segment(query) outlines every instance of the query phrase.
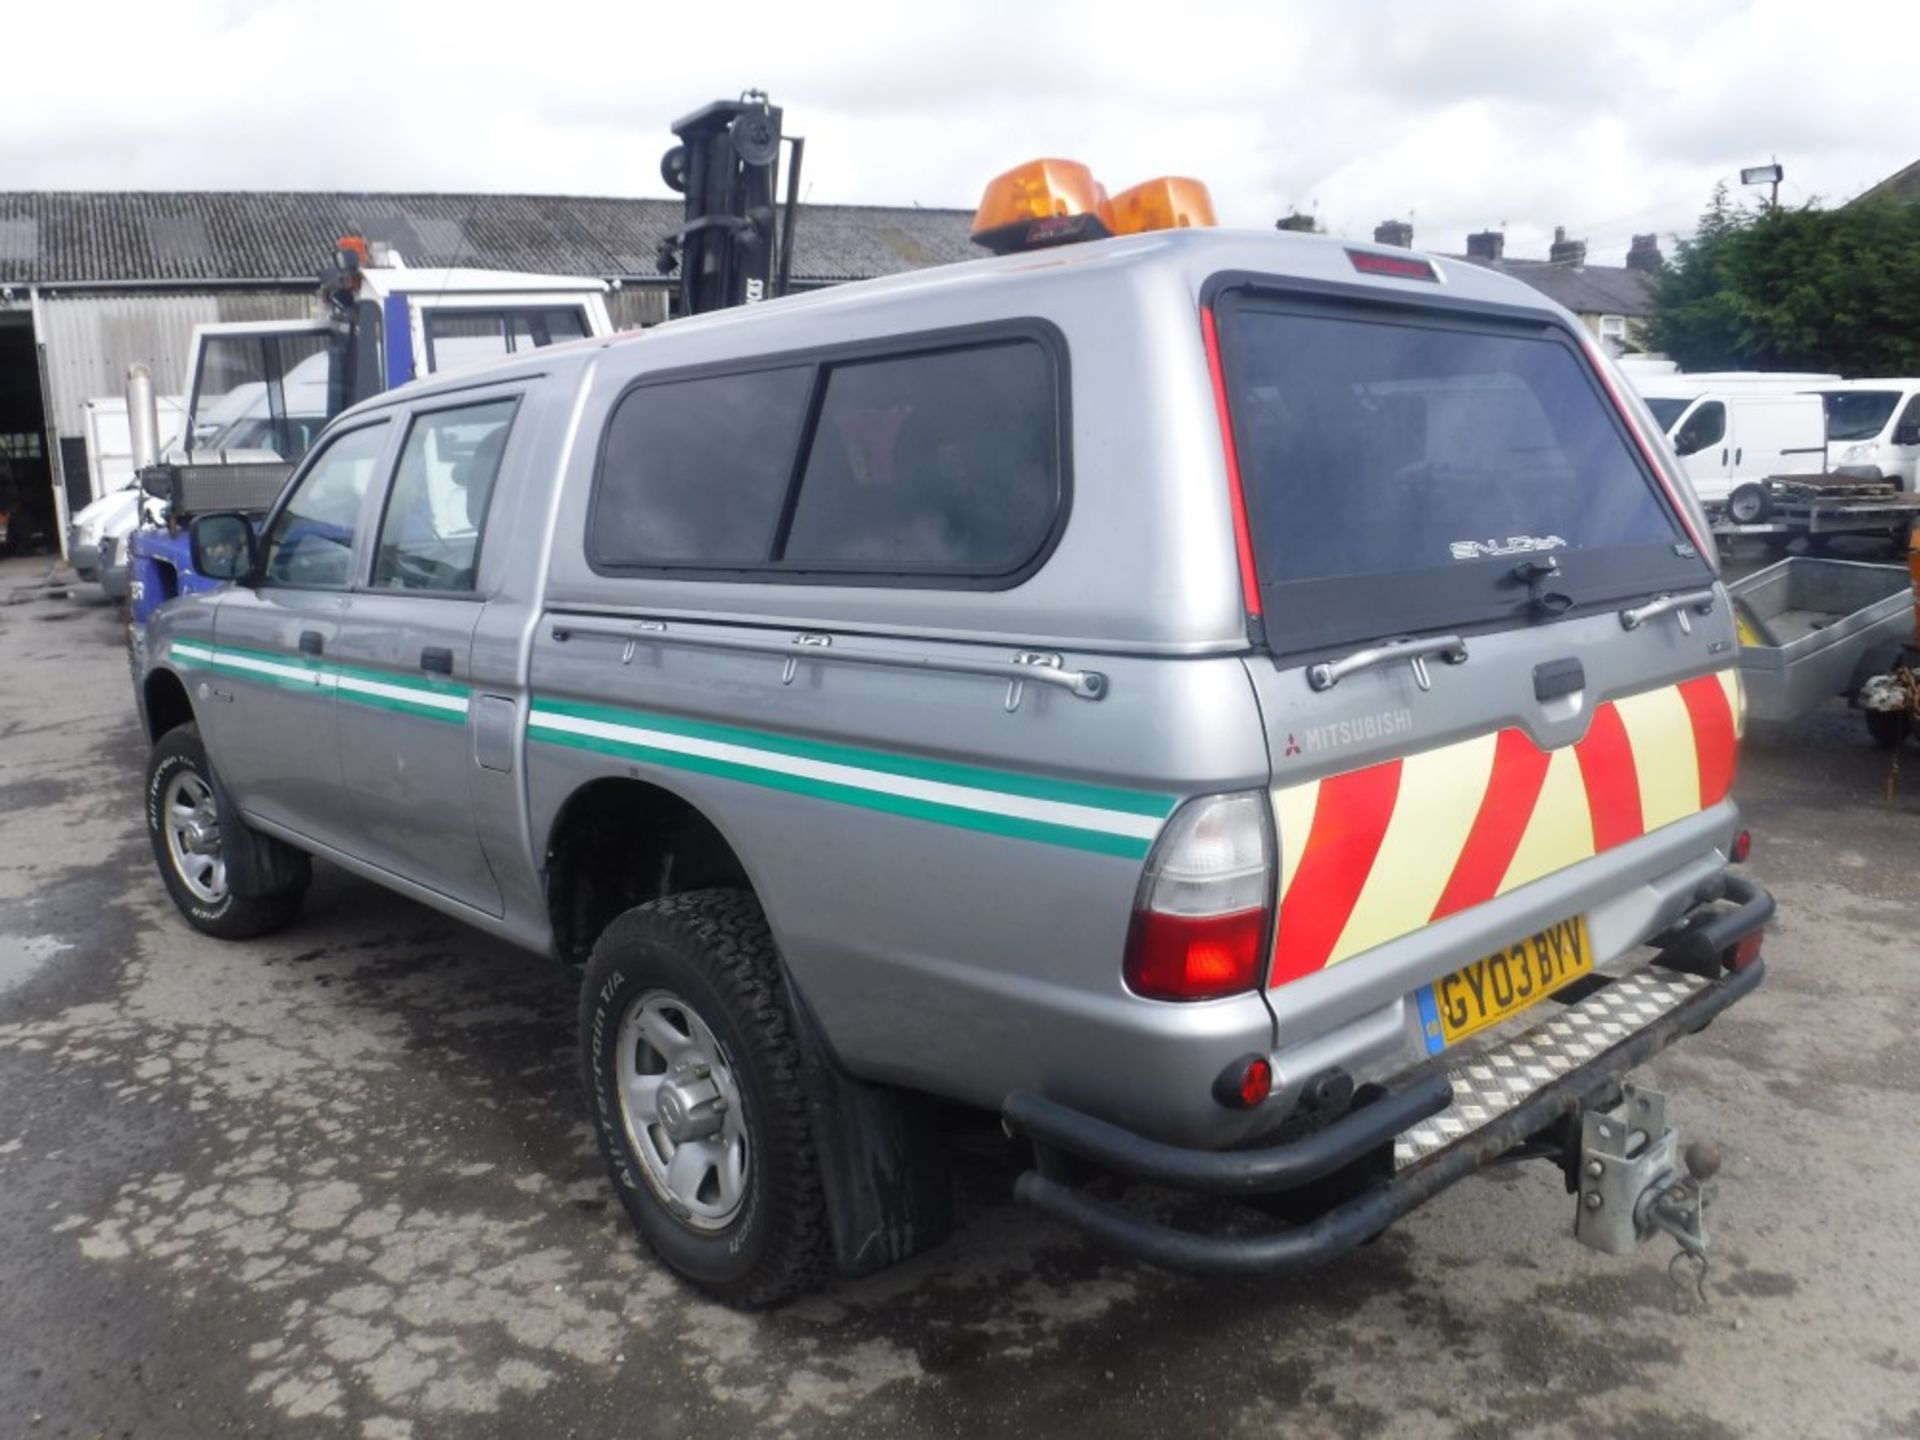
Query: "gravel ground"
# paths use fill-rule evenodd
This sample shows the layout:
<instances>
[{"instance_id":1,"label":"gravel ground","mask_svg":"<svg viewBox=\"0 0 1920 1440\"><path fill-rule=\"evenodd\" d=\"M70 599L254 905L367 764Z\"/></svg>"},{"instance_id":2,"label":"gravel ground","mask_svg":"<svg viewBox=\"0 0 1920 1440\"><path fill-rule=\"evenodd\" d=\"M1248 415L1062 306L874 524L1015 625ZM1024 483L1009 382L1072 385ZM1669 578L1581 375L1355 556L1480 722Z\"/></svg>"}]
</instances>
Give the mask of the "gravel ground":
<instances>
[{"instance_id":1,"label":"gravel ground","mask_svg":"<svg viewBox=\"0 0 1920 1440\"><path fill-rule=\"evenodd\" d=\"M1753 727L1738 788L1757 839L1753 868L1781 899L1763 991L1652 1069L1687 1129L1725 1146L1711 1306L1682 1313L1660 1248L1613 1260L1571 1243L1571 1206L1554 1172L1517 1166L1460 1185L1369 1248L1301 1284L1203 1284L1116 1262L1010 1203L1006 1157L978 1136L959 1145L960 1226L946 1245L902 1267L755 1317L719 1310L681 1287L636 1246L601 1176L576 1083L570 975L324 866L300 922L278 938L236 946L201 940L174 914L156 877L137 810L141 753L115 614L84 588L62 598L40 588L47 561L0 561L0 1392L0 1435L461 1437L728 1434L1475 1436L1920 1436L1920 1153L1911 1131L1919 1082L1920 748L1909 748L1906 784L1889 800L1888 762L1839 703L1792 727Z\"/></svg>"}]
</instances>

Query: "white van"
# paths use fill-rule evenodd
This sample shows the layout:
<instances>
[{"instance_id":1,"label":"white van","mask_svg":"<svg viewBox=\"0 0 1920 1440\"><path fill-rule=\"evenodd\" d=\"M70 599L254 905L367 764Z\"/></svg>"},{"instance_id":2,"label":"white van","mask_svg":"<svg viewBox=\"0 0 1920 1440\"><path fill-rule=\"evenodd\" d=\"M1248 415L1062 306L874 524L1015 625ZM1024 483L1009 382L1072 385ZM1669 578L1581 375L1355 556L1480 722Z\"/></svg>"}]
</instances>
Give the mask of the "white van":
<instances>
[{"instance_id":1,"label":"white van","mask_svg":"<svg viewBox=\"0 0 1920 1440\"><path fill-rule=\"evenodd\" d=\"M1703 504L1726 508L1730 518L1742 524L1763 520L1768 506L1762 482L1769 477L1819 474L1827 468L1826 417L1817 396L1758 381L1725 383L1703 377L1672 376L1646 379L1641 386L1642 397L1671 442Z\"/></svg>"},{"instance_id":2,"label":"white van","mask_svg":"<svg viewBox=\"0 0 1920 1440\"><path fill-rule=\"evenodd\" d=\"M1920 468L1920 379L1863 379L1820 388L1825 407L1828 468L1852 474L1869 474L1891 481L1904 492L1917 490L1916 473Z\"/></svg>"}]
</instances>

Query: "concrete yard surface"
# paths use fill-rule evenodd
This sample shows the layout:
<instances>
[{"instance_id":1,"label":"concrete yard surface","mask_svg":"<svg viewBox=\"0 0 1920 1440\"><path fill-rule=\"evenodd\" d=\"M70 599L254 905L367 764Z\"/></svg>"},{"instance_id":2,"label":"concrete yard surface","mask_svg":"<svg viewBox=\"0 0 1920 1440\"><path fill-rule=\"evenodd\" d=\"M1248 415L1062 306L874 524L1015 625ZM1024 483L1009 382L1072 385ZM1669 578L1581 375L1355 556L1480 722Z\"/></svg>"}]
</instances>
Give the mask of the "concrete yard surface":
<instances>
[{"instance_id":1,"label":"concrete yard surface","mask_svg":"<svg viewBox=\"0 0 1920 1440\"><path fill-rule=\"evenodd\" d=\"M1780 898L1762 991L1649 1069L1687 1131L1723 1145L1710 1306L1682 1310L1663 1243L1618 1260L1572 1243L1572 1201L1546 1166L1506 1167L1460 1185L1359 1253L1300 1283L1198 1282L1118 1261L1011 1203L1012 1163L986 1127L956 1136L959 1227L945 1245L901 1267L756 1316L716 1308L677 1282L642 1250L612 1198L588 1130L573 1045L574 975L324 865L294 927L260 943L220 944L190 931L162 890L139 814L142 753L117 614L89 586L52 594L47 560L0 561L0 1437L488 1437L804 1435L1338 1436L1920 1437L1920 964L1920 745L1889 799L1889 759L1839 701L1795 726L1750 728L1737 789L1756 838L1752 869Z\"/></svg>"}]
</instances>

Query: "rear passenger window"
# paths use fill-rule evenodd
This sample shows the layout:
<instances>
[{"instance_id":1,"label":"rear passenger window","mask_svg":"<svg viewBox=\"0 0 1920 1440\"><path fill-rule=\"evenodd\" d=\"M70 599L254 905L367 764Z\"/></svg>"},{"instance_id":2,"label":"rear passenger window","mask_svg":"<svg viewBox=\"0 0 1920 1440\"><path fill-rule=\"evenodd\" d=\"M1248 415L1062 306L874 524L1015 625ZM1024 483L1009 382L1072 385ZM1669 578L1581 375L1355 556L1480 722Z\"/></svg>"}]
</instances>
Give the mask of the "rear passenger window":
<instances>
[{"instance_id":1,"label":"rear passenger window","mask_svg":"<svg viewBox=\"0 0 1920 1440\"><path fill-rule=\"evenodd\" d=\"M839 576L923 577L989 581L1017 573L1038 555L1055 530L1064 499L1060 404L1053 352L1036 339L1018 338L922 352L833 361L640 385L617 404L608 430L589 528L589 554L598 569L673 567Z\"/></svg>"},{"instance_id":2,"label":"rear passenger window","mask_svg":"<svg viewBox=\"0 0 1920 1440\"><path fill-rule=\"evenodd\" d=\"M371 581L375 587L447 592L469 592L475 589L479 552L490 501L516 404L509 399L421 414L412 423L386 505Z\"/></svg>"}]
</instances>

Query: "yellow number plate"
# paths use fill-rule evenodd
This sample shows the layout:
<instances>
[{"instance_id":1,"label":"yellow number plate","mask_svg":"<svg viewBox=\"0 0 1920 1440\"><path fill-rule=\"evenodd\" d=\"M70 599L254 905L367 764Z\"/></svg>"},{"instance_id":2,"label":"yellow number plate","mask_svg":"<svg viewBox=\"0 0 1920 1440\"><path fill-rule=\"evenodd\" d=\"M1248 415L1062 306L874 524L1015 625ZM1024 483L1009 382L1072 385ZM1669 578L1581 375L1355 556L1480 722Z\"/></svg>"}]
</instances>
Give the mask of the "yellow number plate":
<instances>
[{"instance_id":1,"label":"yellow number plate","mask_svg":"<svg viewBox=\"0 0 1920 1440\"><path fill-rule=\"evenodd\" d=\"M1472 963L1417 992L1426 1046L1431 1054L1513 1016L1592 969L1593 955L1586 921L1583 916L1560 922L1540 933Z\"/></svg>"}]
</instances>

